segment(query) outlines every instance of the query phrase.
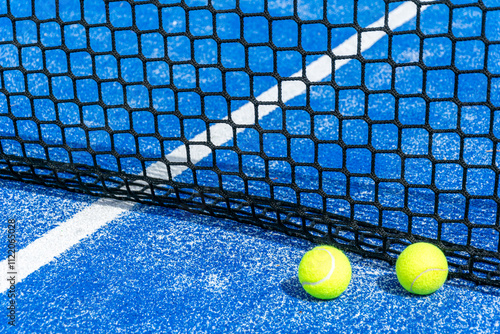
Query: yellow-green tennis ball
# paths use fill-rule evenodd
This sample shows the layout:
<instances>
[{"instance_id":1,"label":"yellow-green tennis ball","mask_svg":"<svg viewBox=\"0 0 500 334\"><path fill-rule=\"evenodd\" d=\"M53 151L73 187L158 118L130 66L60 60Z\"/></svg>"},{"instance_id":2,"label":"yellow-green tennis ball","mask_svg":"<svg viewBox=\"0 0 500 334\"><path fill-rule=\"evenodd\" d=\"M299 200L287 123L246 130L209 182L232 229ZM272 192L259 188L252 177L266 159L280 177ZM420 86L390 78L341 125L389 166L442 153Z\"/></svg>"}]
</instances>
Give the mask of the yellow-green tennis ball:
<instances>
[{"instance_id":1,"label":"yellow-green tennis ball","mask_svg":"<svg viewBox=\"0 0 500 334\"><path fill-rule=\"evenodd\" d=\"M396 262L396 271L399 282L406 290L412 293L422 295L428 295L438 290L446 281L448 273L448 264L445 256L439 248L431 244L422 242L410 245L401 253Z\"/></svg>"},{"instance_id":2,"label":"yellow-green tennis ball","mask_svg":"<svg viewBox=\"0 0 500 334\"><path fill-rule=\"evenodd\" d=\"M304 255L299 265L298 272L299 280L306 292L315 297L321 299L332 299L337 297L345 291L351 280L351 266L349 260L343 252L331 246L317 246Z\"/></svg>"}]
</instances>

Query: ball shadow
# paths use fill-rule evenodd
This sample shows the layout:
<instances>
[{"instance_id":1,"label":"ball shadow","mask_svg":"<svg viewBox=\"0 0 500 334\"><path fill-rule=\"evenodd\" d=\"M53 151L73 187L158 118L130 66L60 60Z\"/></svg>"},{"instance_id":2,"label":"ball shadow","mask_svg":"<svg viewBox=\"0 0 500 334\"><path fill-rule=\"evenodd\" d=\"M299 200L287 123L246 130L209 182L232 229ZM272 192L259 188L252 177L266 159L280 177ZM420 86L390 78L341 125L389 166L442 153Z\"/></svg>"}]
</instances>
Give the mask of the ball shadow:
<instances>
[{"instance_id":1,"label":"ball shadow","mask_svg":"<svg viewBox=\"0 0 500 334\"><path fill-rule=\"evenodd\" d=\"M395 274L385 274L380 276L377 280L377 284L380 289L390 294L401 297L412 298L418 298L422 296L416 295L410 293L403 288L400 284Z\"/></svg>"},{"instance_id":2,"label":"ball shadow","mask_svg":"<svg viewBox=\"0 0 500 334\"><path fill-rule=\"evenodd\" d=\"M304 301L322 301L319 299L317 299L307 294L300 283L298 277L291 277L281 281L280 285L283 292L287 295L293 298Z\"/></svg>"}]
</instances>

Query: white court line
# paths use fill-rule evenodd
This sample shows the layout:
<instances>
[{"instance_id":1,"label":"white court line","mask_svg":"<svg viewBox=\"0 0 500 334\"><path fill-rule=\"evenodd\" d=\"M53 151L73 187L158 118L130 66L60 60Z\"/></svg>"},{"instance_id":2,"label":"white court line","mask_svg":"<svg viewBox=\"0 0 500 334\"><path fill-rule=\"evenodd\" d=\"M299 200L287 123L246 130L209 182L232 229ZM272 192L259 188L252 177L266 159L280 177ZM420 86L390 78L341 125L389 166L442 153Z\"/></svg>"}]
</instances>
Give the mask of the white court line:
<instances>
[{"instance_id":1,"label":"white court line","mask_svg":"<svg viewBox=\"0 0 500 334\"><path fill-rule=\"evenodd\" d=\"M49 231L17 253L17 283L21 281L34 272L99 229L132 209L137 204L128 202L108 199L99 199L93 204L76 214L71 218ZM357 33L332 50L334 55L353 55L357 54L358 37L362 40L361 52L366 51L387 34L380 30L361 33L361 36ZM198 144L189 144L189 158L185 146L180 146L166 156L166 160L180 162L190 160L194 165L212 153L208 145ZM389 13L388 26L393 30L401 26L416 16L417 8L414 2L405 2ZM332 73L331 57L324 55L307 66L305 75L308 80L314 82L319 82ZM219 147L233 138L233 129L229 124L217 123L209 128L211 142ZM255 107L253 103L249 102L231 114L231 118L236 125L250 125L255 124ZM282 81L282 94L281 101L284 103L304 93L305 89L304 83L299 80ZM146 169L146 175L161 179L168 179L168 172L165 164L158 162ZM276 85L255 98L259 101L274 102L278 100L278 88ZM258 113L259 119L267 115L279 107L276 105L259 106ZM186 170L188 166L170 166L172 179ZM192 138L190 142L206 142L208 135L206 131ZM383 27L385 22L384 16L372 24L368 28ZM5 292L9 287L9 283L3 278L0 282L0 293ZM351 59L343 59L335 62L335 68L338 69L348 63ZM2 260L0 264L0 268L8 268L7 260ZM302 77L302 70L292 74L292 78ZM428 6L422 6L421 11L425 10ZM245 129L240 127L237 131L241 132Z\"/></svg>"}]
</instances>

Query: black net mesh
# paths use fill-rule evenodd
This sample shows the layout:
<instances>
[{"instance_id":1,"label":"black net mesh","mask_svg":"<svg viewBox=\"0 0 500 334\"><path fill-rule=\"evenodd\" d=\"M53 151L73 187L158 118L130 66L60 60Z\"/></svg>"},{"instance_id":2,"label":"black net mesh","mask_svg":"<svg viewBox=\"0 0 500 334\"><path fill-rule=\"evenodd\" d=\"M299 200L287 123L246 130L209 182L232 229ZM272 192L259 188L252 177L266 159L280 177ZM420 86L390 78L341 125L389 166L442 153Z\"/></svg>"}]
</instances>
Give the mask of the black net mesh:
<instances>
[{"instance_id":1,"label":"black net mesh","mask_svg":"<svg viewBox=\"0 0 500 334\"><path fill-rule=\"evenodd\" d=\"M497 148L500 131L500 29L500 5L492 1L456 1L414 2L337 0L285 1L170 1L110 1L0 0L0 176L96 195L174 207L253 224L393 262L407 244L427 240L443 249L450 263L450 276L500 286L500 243Z\"/></svg>"}]
</instances>

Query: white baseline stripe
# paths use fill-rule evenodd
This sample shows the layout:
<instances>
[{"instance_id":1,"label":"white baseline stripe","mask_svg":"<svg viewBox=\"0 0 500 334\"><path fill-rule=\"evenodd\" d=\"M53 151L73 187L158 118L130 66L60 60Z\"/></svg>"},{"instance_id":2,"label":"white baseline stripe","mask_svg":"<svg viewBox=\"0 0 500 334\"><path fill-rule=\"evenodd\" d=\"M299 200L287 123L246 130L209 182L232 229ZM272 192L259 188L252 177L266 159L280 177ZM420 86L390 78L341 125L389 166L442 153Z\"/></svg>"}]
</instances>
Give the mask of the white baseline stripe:
<instances>
[{"instance_id":1,"label":"white baseline stripe","mask_svg":"<svg viewBox=\"0 0 500 334\"><path fill-rule=\"evenodd\" d=\"M389 13L388 24L390 29L394 30L414 18L417 13L417 8L414 2L405 2ZM306 78L312 82L320 82L332 73L332 59L326 55L309 64L306 68ZM192 163L196 164L211 154L211 149L202 143L207 141L207 131L199 134L190 140L194 144L189 144L189 159ZM218 123L210 126L210 140L214 145L219 146L234 138L233 127L226 123ZM255 107L253 103L249 102L231 114L231 118L236 125L255 125ZM304 93L306 88L303 82L296 79L282 81L282 94L281 101L284 103ZM358 34L356 33L331 51L335 55L357 55ZM380 30L361 33L361 52L370 48L387 34ZM168 171L166 165L162 162L157 162L147 169L147 176L162 179L168 179ZM167 160L178 162L187 161L188 157L186 148L183 144L166 156ZM256 101L277 102L278 87L274 86L256 97ZM269 104L259 107L258 112L259 120L276 109L278 105ZM366 28L383 27L385 22L384 16ZM335 66L337 70L348 63L352 59L343 59L335 62ZM189 167L179 165L170 167L171 171L181 172L185 171ZM303 76L302 70L292 74L291 78L299 78ZM238 127L237 132L245 131L245 127ZM428 7L424 5L423 10Z\"/></svg>"},{"instance_id":2,"label":"white baseline stripe","mask_svg":"<svg viewBox=\"0 0 500 334\"><path fill-rule=\"evenodd\" d=\"M135 204L129 202L106 199L99 200L48 232L17 253L17 282L21 282L28 276L85 238L91 235L100 228L132 209ZM212 152L203 142L207 142L207 135L206 131L189 140L194 143L189 145L189 158L185 146L180 146L167 155L166 160L174 162L183 162L189 160L194 164L209 156ZM405 2L390 12L388 20L389 28L393 30L401 26L416 16L418 7L412 2ZM322 80L332 73L331 57L324 55L306 67L306 77L309 81L318 82ZM302 81L292 79L303 77L302 69L291 76L292 80L282 82L281 101L284 103L304 93L306 88ZM229 124L217 123L209 128L211 142L218 146L227 142L233 138L233 129ZM250 125L255 124L255 107L253 103L249 102L231 114L231 120L238 125ZM355 34L331 51L335 55L356 55L359 35ZM361 53L369 48L386 35L382 30L361 33ZM158 161L146 169L147 176L168 180L168 171L166 165ZM275 86L256 97L257 101L277 102L278 87ZM277 108L278 104L261 106L258 110L259 119L269 114ZM171 177L174 178L186 170L187 166L170 166ZM383 16L367 28L384 27L385 20ZM0 293L7 291L10 286L5 279L0 281ZM350 59L336 61L334 68L338 69L348 63ZM8 268L7 260L2 260L0 264L0 268ZM238 128L237 132L242 132L245 128ZM421 10L427 9L424 5Z\"/></svg>"}]
</instances>

